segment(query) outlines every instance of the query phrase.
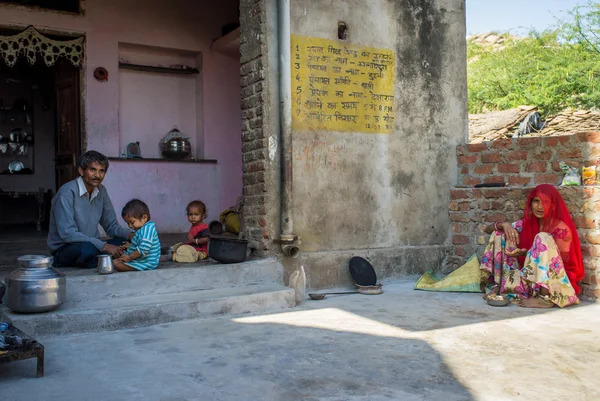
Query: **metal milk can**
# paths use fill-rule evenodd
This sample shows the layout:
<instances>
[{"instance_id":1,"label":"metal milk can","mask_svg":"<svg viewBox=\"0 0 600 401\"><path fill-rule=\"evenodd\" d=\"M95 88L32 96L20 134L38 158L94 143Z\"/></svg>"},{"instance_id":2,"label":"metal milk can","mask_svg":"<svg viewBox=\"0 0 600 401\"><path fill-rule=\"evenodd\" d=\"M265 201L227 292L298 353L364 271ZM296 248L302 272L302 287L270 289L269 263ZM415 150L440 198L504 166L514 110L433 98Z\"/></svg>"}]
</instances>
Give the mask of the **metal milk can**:
<instances>
[{"instance_id":1,"label":"metal milk can","mask_svg":"<svg viewBox=\"0 0 600 401\"><path fill-rule=\"evenodd\" d=\"M13 312L26 313L32 313L47 312L58 308L66 299L66 280L65 275L52 268L53 261L53 257L40 255L24 255L17 259L19 268L10 273L5 279L5 283L7 288L6 304Z\"/></svg>"}]
</instances>

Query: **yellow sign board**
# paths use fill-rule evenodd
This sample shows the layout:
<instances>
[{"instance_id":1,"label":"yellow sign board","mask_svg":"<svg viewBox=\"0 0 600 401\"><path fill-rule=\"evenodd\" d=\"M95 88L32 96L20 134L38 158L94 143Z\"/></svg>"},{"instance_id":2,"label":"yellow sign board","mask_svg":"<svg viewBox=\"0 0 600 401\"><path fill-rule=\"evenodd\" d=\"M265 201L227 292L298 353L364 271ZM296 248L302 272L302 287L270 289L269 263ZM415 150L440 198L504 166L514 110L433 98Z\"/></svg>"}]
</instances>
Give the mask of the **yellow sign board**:
<instances>
[{"instance_id":1,"label":"yellow sign board","mask_svg":"<svg viewBox=\"0 0 600 401\"><path fill-rule=\"evenodd\" d=\"M396 57L393 51L353 45L331 40L291 35L292 54L292 126L294 130L335 131L345 132L390 133L394 126L395 107L394 96L394 85Z\"/></svg>"}]
</instances>

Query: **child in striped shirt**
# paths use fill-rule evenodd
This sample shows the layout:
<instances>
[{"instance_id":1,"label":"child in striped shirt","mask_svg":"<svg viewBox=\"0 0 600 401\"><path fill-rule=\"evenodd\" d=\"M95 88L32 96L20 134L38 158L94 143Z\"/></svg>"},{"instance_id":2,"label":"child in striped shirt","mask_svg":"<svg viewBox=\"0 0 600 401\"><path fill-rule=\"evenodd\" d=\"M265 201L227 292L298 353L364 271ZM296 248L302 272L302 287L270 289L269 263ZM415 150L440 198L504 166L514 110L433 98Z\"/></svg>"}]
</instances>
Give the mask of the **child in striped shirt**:
<instances>
[{"instance_id":1,"label":"child in striped shirt","mask_svg":"<svg viewBox=\"0 0 600 401\"><path fill-rule=\"evenodd\" d=\"M160 243L154 222L152 223L148 206L143 202L134 198L126 204L122 211L122 217L128 225L135 233L130 244L126 242L123 246L127 248L124 255L114 261L114 269L120 272L129 271L152 270L158 266L160 257Z\"/></svg>"}]
</instances>

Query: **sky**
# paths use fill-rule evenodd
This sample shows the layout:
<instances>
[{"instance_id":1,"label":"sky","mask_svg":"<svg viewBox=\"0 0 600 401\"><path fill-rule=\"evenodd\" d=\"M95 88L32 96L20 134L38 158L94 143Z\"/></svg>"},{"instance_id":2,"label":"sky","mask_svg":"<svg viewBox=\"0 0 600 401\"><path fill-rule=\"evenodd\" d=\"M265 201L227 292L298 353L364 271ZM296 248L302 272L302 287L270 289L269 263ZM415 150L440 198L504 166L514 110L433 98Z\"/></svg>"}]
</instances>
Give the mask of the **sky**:
<instances>
[{"instance_id":1,"label":"sky","mask_svg":"<svg viewBox=\"0 0 600 401\"><path fill-rule=\"evenodd\" d=\"M532 27L540 31L550 27L556 23L556 17L565 17L565 11L573 9L578 4L583 5L588 2L584 0L466 0L467 30L468 35L493 31L498 32L509 31L515 35L526 34Z\"/></svg>"}]
</instances>

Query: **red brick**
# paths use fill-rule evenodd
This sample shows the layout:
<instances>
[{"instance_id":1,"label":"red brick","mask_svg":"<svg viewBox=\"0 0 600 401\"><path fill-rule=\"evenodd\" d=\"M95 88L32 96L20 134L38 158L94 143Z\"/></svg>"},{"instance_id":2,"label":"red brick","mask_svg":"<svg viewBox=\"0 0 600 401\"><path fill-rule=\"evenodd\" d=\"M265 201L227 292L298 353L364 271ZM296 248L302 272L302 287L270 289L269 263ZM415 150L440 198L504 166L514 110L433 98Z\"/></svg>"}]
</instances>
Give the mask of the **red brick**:
<instances>
[{"instance_id":1,"label":"red brick","mask_svg":"<svg viewBox=\"0 0 600 401\"><path fill-rule=\"evenodd\" d=\"M519 166L516 164L499 164L497 167L499 173L518 173L519 171Z\"/></svg>"},{"instance_id":2,"label":"red brick","mask_svg":"<svg viewBox=\"0 0 600 401\"><path fill-rule=\"evenodd\" d=\"M461 169L461 174L469 174L469 168L467 166L463 166Z\"/></svg>"},{"instance_id":3,"label":"red brick","mask_svg":"<svg viewBox=\"0 0 600 401\"><path fill-rule=\"evenodd\" d=\"M594 257L600 257L600 246L596 245L586 245L588 248L589 256Z\"/></svg>"},{"instance_id":4,"label":"red brick","mask_svg":"<svg viewBox=\"0 0 600 401\"><path fill-rule=\"evenodd\" d=\"M580 149L573 148L569 148L571 149L561 150L558 154L558 155L560 159L576 158L582 158L582 153Z\"/></svg>"},{"instance_id":5,"label":"red brick","mask_svg":"<svg viewBox=\"0 0 600 401\"><path fill-rule=\"evenodd\" d=\"M496 209L497 210L501 210L499 209L503 208L503 203L500 201L492 201L491 204L492 208Z\"/></svg>"},{"instance_id":6,"label":"red brick","mask_svg":"<svg viewBox=\"0 0 600 401\"><path fill-rule=\"evenodd\" d=\"M477 199L479 199L483 197L482 193L480 189L473 189L471 193L471 197Z\"/></svg>"},{"instance_id":7,"label":"red brick","mask_svg":"<svg viewBox=\"0 0 600 401\"><path fill-rule=\"evenodd\" d=\"M449 204L449 210L454 211L458 211L459 209L458 202L454 201L451 201Z\"/></svg>"},{"instance_id":8,"label":"red brick","mask_svg":"<svg viewBox=\"0 0 600 401\"><path fill-rule=\"evenodd\" d=\"M593 233L588 233L587 239L588 243L598 245L600 244L600 232L595 232Z\"/></svg>"},{"instance_id":9,"label":"red brick","mask_svg":"<svg viewBox=\"0 0 600 401\"><path fill-rule=\"evenodd\" d=\"M450 199L464 199L469 198L469 195L467 190L459 189L451 189L450 192Z\"/></svg>"},{"instance_id":10,"label":"red brick","mask_svg":"<svg viewBox=\"0 0 600 401\"><path fill-rule=\"evenodd\" d=\"M561 168L560 170L560 165L558 161L554 161L556 162L552 162L551 165L552 171L558 172L562 172Z\"/></svg>"},{"instance_id":11,"label":"red brick","mask_svg":"<svg viewBox=\"0 0 600 401\"><path fill-rule=\"evenodd\" d=\"M469 211L471 208L470 202L461 202L459 205L459 210L462 211Z\"/></svg>"},{"instance_id":12,"label":"red brick","mask_svg":"<svg viewBox=\"0 0 600 401\"><path fill-rule=\"evenodd\" d=\"M468 222L471 220L470 219L466 214L462 213L450 213L449 217L451 222Z\"/></svg>"},{"instance_id":13,"label":"red brick","mask_svg":"<svg viewBox=\"0 0 600 401\"><path fill-rule=\"evenodd\" d=\"M517 140L517 144L516 145L517 147L530 148L541 146L542 142L540 137L532 137L528 138L521 138Z\"/></svg>"},{"instance_id":14,"label":"red brick","mask_svg":"<svg viewBox=\"0 0 600 401\"><path fill-rule=\"evenodd\" d=\"M473 170L474 175L475 174L482 175L487 175L491 174L493 169L493 165L482 165L478 166L475 166Z\"/></svg>"},{"instance_id":15,"label":"red brick","mask_svg":"<svg viewBox=\"0 0 600 401\"><path fill-rule=\"evenodd\" d=\"M459 233L463 231L462 225L459 223L452 223L451 225L451 229L453 233Z\"/></svg>"},{"instance_id":16,"label":"red brick","mask_svg":"<svg viewBox=\"0 0 600 401\"><path fill-rule=\"evenodd\" d=\"M584 286L583 291L583 295L586 297L593 298L595 299L600 298L600 287L591 287Z\"/></svg>"},{"instance_id":17,"label":"red brick","mask_svg":"<svg viewBox=\"0 0 600 401\"><path fill-rule=\"evenodd\" d=\"M534 177L534 183L535 185L542 184L553 184L555 185L559 183L560 177L556 174L536 174Z\"/></svg>"},{"instance_id":18,"label":"red brick","mask_svg":"<svg viewBox=\"0 0 600 401\"><path fill-rule=\"evenodd\" d=\"M505 183L505 178L502 176L491 176L493 177L488 177L484 179L484 183Z\"/></svg>"},{"instance_id":19,"label":"red brick","mask_svg":"<svg viewBox=\"0 0 600 401\"><path fill-rule=\"evenodd\" d=\"M487 153L481 155L481 159L482 163L496 163L501 161L501 155L498 153Z\"/></svg>"},{"instance_id":20,"label":"red brick","mask_svg":"<svg viewBox=\"0 0 600 401\"><path fill-rule=\"evenodd\" d=\"M514 176L516 177L508 177L508 182L510 186L525 186L530 184L531 178L527 177Z\"/></svg>"},{"instance_id":21,"label":"red brick","mask_svg":"<svg viewBox=\"0 0 600 401\"><path fill-rule=\"evenodd\" d=\"M492 148L495 149L507 149L511 148L514 144L512 139L503 139L501 140L496 140L492 142Z\"/></svg>"},{"instance_id":22,"label":"red brick","mask_svg":"<svg viewBox=\"0 0 600 401\"><path fill-rule=\"evenodd\" d=\"M594 188L584 188L583 191L586 199L588 199L594 196Z\"/></svg>"},{"instance_id":23,"label":"red brick","mask_svg":"<svg viewBox=\"0 0 600 401\"><path fill-rule=\"evenodd\" d=\"M577 141L582 142L600 143L600 132L580 132L576 134L575 135Z\"/></svg>"},{"instance_id":24,"label":"red brick","mask_svg":"<svg viewBox=\"0 0 600 401\"><path fill-rule=\"evenodd\" d=\"M533 163L529 163L526 167L528 172L546 172L547 168L547 163L545 162L531 162Z\"/></svg>"},{"instance_id":25,"label":"red brick","mask_svg":"<svg viewBox=\"0 0 600 401\"><path fill-rule=\"evenodd\" d=\"M467 150L470 152L479 152L487 150L488 146L487 147L487 143L483 142L485 143L472 144L468 144L467 146Z\"/></svg>"},{"instance_id":26,"label":"red brick","mask_svg":"<svg viewBox=\"0 0 600 401\"><path fill-rule=\"evenodd\" d=\"M553 147L559 144L566 144L570 142L571 136L556 136L552 137L548 137L544 138L543 143L546 146Z\"/></svg>"},{"instance_id":27,"label":"red brick","mask_svg":"<svg viewBox=\"0 0 600 401\"><path fill-rule=\"evenodd\" d=\"M598 283L598 279L595 273L596 272L586 271L583 279L582 280L583 283L591 285L597 285Z\"/></svg>"},{"instance_id":28,"label":"red brick","mask_svg":"<svg viewBox=\"0 0 600 401\"><path fill-rule=\"evenodd\" d=\"M478 208L481 210L488 210L492 209L492 204L490 201L484 200L480 200L478 203Z\"/></svg>"},{"instance_id":29,"label":"red brick","mask_svg":"<svg viewBox=\"0 0 600 401\"><path fill-rule=\"evenodd\" d=\"M459 144L456 148L457 154L459 156L467 155L466 154L470 152L467 149L467 145L466 144L460 145Z\"/></svg>"},{"instance_id":30,"label":"red brick","mask_svg":"<svg viewBox=\"0 0 600 401\"><path fill-rule=\"evenodd\" d=\"M539 152L534 154L532 158L534 160L546 160L546 161L550 160L552 156L552 152L550 151L541 151Z\"/></svg>"},{"instance_id":31,"label":"red brick","mask_svg":"<svg viewBox=\"0 0 600 401\"><path fill-rule=\"evenodd\" d=\"M587 167L594 166L598 166L598 161L596 160L588 160L583 163L583 165Z\"/></svg>"},{"instance_id":32,"label":"red brick","mask_svg":"<svg viewBox=\"0 0 600 401\"><path fill-rule=\"evenodd\" d=\"M489 222L497 222L501 223L507 221L506 216L502 213L488 213L484 215L484 221Z\"/></svg>"},{"instance_id":33,"label":"red brick","mask_svg":"<svg viewBox=\"0 0 600 401\"><path fill-rule=\"evenodd\" d=\"M455 246L455 252L457 256L464 257L466 256L466 252L465 248L461 246L457 246L456 248Z\"/></svg>"},{"instance_id":34,"label":"red brick","mask_svg":"<svg viewBox=\"0 0 600 401\"><path fill-rule=\"evenodd\" d=\"M593 219L582 217L576 217L573 219L577 228L584 228L588 229L595 228L595 223Z\"/></svg>"},{"instance_id":35,"label":"red brick","mask_svg":"<svg viewBox=\"0 0 600 401\"><path fill-rule=\"evenodd\" d=\"M476 163L478 159L478 155L472 155L468 156L461 156L458 158L459 164L471 164Z\"/></svg>"},{"instance_id":36,"label":"red brick","mask_svg":"<svg viewBox=\"0 0 600 401\"><path fill-rule=\"evenodd\" d=\"M581 244L580 248L581 248L582 257L583 256L591 256L590 249L590 247L586 244Z\"/></svg>"},{"instance_id":37,"label":"red brick","mask_svg":"<svg viewBox=\"0 0 600 401\"><path fill-rule=\"evenodd\" d=\"M262 161L252 162L254 163L248 163L246 166L246 172L251 172L264 171L266 168L266 164L264 160L260 160Z\"/></svg>"},{"instance_id":38,"label":"red brick","mask_svg":"<svg viewBox=\"0 0 600 401\"><path fill-rule=\"evenodd\" d=\"M503 189L497 188L493 188L495 189L486 189L482 191L484 197L487 198L501 198L507 195L509 191L508 192L508 189L501 188Z\"/></svg>"},{"instance_id":39,"label":"red brick","mask_svg":"<svg viewBox=\"0 0 600 401\"><path fill-rule=\"evenodd\" d=\"M467 236L463 235L454 235L453 238L453 244L458 245L464 245L469 243L469 239Z\"/></svg>"},{"instance_id":40,"label":"red brick","mask_svg":"<svg viewBox=\"0 0 600 401\"><path fill-rule=\"evenodd\" d=\"M468 186L473 186L481 183L481 179L472 177L469 176L464 179L464 184Z\"/></svg>"},{"instance_id":41,"label":"red brick","mask_svg":"<svg viewBox=\"0 0 600 401\"><path fill-rule=\"evenodd\" d=\"M514 151L510 152L505 155L505 159L511 161L517 161L526 160L528 155L528 153L524 151Z\"/></svg>"}]
</instances>

